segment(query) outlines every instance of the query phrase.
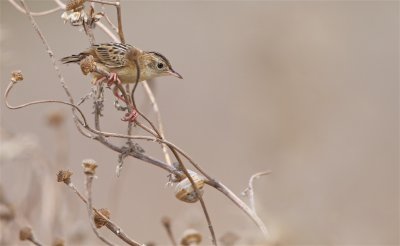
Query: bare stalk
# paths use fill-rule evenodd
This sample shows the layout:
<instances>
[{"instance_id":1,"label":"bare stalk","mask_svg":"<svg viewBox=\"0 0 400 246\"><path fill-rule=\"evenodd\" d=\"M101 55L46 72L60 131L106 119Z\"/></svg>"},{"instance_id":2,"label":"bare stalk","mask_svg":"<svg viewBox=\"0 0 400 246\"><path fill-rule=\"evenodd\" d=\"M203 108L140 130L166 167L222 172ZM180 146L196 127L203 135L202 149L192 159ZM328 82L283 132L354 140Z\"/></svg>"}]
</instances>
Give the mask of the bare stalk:
<instances>
[{"instance_id":1,"label":"bare stalk","mask_svg":"<svg viewBox=\"0 0 400 246\"><path fill-rule=\"evenodd\" d=\"M169 217L165 217L163 218L162 219L162 223L172 244L173 246L177 246L177 243L173 234L171 227L171 219Z\"/></svg>"},{"instance_id":2,"label":"bare stalk","mask_svg":"<svg viewBox=\"0 0 400 246\"><path fill-rule=\"evenodd\" d=\"M253 211L256 212L254 194L254 188L253 183L255 179L260 177L261 176L270 174L271 172L269 169L268 171L260 172L253 174L249 180L248 186L242 193L243 195L247 195L249 198L250 206Z\"/></svg>"},{"instance_id":3,"label":"bare stalk","mask_svg":"<svg viewBox=\"0 0 400 246\"><path fill-rule=\"evenodd\" d=\"M95 213L100 216L105 220L107 221L107 225L106 223L107 228L125 242L129 245L134 246L141 246L142 244L136 242L128 237L118 225L114 222L109 219L99 212L96 208L92 208ZM86 204L87 206L88 202L84 196L83 196L72 182L71 182L66 185Z\"/></svg>"},{"instance_id":4,"label":"bare stalk","mask_svg":"<svg viewBox=\"0 0 400 246\"><path fill-rule=\"evenodd\" d=\"M106 239L100 235L96 228L94 224L93 210L92 203L92 191L91 186L92 188L92 182L94 177L93 174L90 174L86 173L86 182L85 180L86 185L87 203L87 207L89 218L90 224L93 231L98 238L106 244L111 246L115 245Z\"/></svg>"},{"instance_id":5,"label":"bare stalk","mask_svg":"<svg viewBox=\"0 0 400 246\"><path fill-rule=\"evenodd\" d=\"M153 93L147 82L148 81L142 81L142 85L145 89L146 93L149 98L152 105L153 105L153 109L156 115L157 122L158 126L158 128L161 138L165 139L165 136L162 122L161 115L157 102ZM162 144L162 150L164 154L166 163L170 165L172 165L171 157L169 155L167 150L167 146L164 144Z\"/></svg>"},{"instance_id":6,"label":"bare stalk","mask_svg":"<svg viewBox=\"0 0 400 246\"><path fill-rule=\"evenodd\" d=\"M30 14L33 16L44 16L58 11L62 9L60 6L52 9L51 9L39 12L31 12ZM8 0L17 10L24 14L27 14L27 12L18 4L13 0Z\"/></svg>"}]
</instances>

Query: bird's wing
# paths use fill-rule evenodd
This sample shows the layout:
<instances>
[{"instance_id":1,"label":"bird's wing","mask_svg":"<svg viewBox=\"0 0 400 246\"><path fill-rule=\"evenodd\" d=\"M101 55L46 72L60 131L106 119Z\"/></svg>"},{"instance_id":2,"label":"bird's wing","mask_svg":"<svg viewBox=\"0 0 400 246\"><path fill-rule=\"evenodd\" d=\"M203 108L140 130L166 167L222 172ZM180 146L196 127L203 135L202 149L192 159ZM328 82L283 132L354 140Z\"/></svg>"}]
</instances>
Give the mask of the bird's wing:
<instances>
[{"instance_id":1,"label":"bird's wing","mask_svg":"<svg viewBox=\"0 0 400 246\"><path fill-rule=\"evenodd\" d=\"M115 43L105 43L103 44L96 44L92 46L92 48L95 53L97 57L99 62L110 68L116 68L126 66L127 61L127 57L132 50L137 49L132 46L127 44Z\"/></svg>"}]
</instances>

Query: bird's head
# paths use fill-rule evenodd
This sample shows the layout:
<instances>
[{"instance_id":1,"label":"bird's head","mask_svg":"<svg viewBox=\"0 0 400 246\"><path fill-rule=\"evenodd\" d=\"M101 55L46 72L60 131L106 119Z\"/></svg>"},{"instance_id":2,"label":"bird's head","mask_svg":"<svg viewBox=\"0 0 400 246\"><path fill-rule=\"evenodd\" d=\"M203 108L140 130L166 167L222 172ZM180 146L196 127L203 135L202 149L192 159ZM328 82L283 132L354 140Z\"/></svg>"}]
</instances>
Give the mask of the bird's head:
<instances>
[{"instance_id":1,"label":"bird's head","mask_svg":"<svg viewBox=\"0 0 400 246\"><path fill-rule=\"evenodd\" d=\"M173 69L170 63L166 57L161 54L157 52L145 52L145 53L142 58L142 66L144 66L144 68L141 72L143 76L144 77L148 79L149 79L162 76L167 76L171 75L176 77L182 79L182 76Z\"/></svg>"}]
</instances>

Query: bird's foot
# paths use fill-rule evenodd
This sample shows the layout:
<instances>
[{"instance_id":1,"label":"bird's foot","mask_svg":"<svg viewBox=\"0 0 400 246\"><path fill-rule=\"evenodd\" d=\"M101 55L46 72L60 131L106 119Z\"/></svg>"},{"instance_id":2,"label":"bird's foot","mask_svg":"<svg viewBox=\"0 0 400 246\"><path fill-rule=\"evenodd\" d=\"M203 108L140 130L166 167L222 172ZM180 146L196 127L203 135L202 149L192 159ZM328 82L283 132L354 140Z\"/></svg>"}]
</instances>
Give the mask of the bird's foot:
<instances>
[{"instance_id":1,"label":"bird's foot","mask_svg":"<svg viewBox=\"0 0 400 246\"><path fill-rule=\"evenodd\" d=\"M110 87L115 83L118 85L123 83L121 81L118 77L116 73L110 73L109 77L106 79L108 79L107 86Z\"/></svg>"},{"instance_id":2,"label":"bird's foot","mask_svg":"<svg viewBox=\"0 0 400 246\"><path fill-rule=\"evenodd\" d=\"M123 121L134 122L138 116L138 112L134 106L132 104L130 107L130 110L131 108L130 112L126 113L124 117L121 120Z\"/></svg>"}]
</instances>

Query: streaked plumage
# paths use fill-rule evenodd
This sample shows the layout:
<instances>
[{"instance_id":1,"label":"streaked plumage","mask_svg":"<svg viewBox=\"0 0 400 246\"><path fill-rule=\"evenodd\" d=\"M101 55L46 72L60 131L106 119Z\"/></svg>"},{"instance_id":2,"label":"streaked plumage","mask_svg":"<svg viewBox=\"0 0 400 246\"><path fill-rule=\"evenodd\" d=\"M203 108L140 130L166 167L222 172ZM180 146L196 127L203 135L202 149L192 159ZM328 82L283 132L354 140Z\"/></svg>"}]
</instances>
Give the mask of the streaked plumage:
<instances>
[{"instance_id":1,"label":"streaked plumage","mask_svg":"<svg viewBox=\"0 0 400 246\"><path fill-rule=\"evenodd\" d=\"M92 55L98 67L111 73L115 73L123 83L136 83L137 67L135 61L136 58L140 68L140 73L139 82L161 76L171 75L182 78L178 73L174 71L168 59L159 53L155 52L146 52L127 44L115 43L105 43L101 44L97 44L93 45L87 50L76 55L65 57L60 60L64 63L78 63L87 56ZM96 80L104 76L100 74L96 73L92 73Z\"/></svg>"}]
</instances>

